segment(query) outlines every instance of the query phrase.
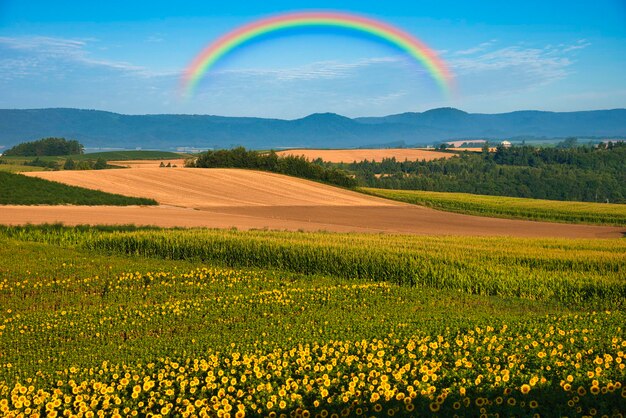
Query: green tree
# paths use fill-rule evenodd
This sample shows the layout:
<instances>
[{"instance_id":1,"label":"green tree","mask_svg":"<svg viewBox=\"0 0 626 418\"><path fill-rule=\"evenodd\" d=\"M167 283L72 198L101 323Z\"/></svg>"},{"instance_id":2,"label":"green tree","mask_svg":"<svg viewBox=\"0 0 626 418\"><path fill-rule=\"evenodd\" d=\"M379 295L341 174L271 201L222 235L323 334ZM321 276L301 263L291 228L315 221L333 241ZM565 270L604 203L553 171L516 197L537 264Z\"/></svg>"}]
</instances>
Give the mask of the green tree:
<instances>
[{"instance_id":1,"label":"green tree","mask_svg":"<svg viewBox=\"0 0 626 418\"><path fill-rule=\"evenodd\" d=\"M577 146L578 139L575 137L569 137L564 140L565 141L560 142L557 144L557 148L565 149L574 148Z\"/></svg>"},{"instance_id":2,"label":"green tree","mask_svg":"<svg viewBox=\"0 0 626 418\"><path fill-rule=\"evenodd\" d=\"M76 167L76 165L72 158L67 158L69 159L66 159L64 164L63 167L64 170L74 170Z\"/></svg>"},{"instance_id":3,"label":"green tree","mask_svg":"<svg viewBox=\"0 0 626 418\"><path fill-rule=\"evenodd\" d=\"M93 167L94 169L98 170L107 168L107 161L101 157L99 157L96 161Z\"/></svg>"},{"instance_id":4,"label":"green tree","mask_svg":"<svg viewBox=\"0 0 626 418\"><path fill-rule=\"evenodd\" d=\"M67 140L64 138L59 138L51 137L31 142L26 142L16 145L5 152L5 155L12 156L51 156L70 155L83 154L84 148L82 144L75 140Z\"/></svg>"}]
</instances>

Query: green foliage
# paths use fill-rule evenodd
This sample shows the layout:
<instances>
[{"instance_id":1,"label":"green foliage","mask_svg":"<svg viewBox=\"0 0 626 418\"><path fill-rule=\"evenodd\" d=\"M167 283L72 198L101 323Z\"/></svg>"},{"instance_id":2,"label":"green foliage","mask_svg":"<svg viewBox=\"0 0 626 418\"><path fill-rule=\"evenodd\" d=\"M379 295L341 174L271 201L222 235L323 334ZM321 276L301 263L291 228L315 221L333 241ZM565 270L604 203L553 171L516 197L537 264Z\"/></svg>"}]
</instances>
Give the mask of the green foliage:
<instances>
[{"instance_id":1,"label":"green foliage","mask_svg":"<svg viewBox=\"0 0 626 418\"><path fill-rule=\"evenodd\" d=\"M68 157L65 161L63 167L64 170L98 170L105 169L111 167L115 167L107 165L107 161L100 157L95 161L91 159L86 160L84 159L76 161L71 157ZM57 163L54 162L50 162L49 165Z\"/></svg>"},{"instance_id":2,"label":"green foliage","mask_svg":"<svg viewBox=\"0 0 626 418\"><path fill-rule=\"evenodd\" d=\"M454 237L423 237L383 235L273 232L260 231L252 232L198 230L118 232L97 234L88 231L80 231L81 238L67 243L99 251L177 260L198 260L234 267L272 268L298 273L332 275L336 277L383 281L404 285L466 292L472 294L590 304L610 303L615 307L623 306L626 299L626 284L623 279L626 268L626 242L618 240L579 240ZM64 230L10 229L20 231L20 238L64 244L58 237Z\"/></svg>"},{"instance_id":3,"label":"green foliage","mask_svg":"<svg viewBox=\"0 0 626 418\"><path fill-rule=\"evenodd\" d=\"M37 141L21 143L7 150L4 154L8 156L54 156L76 154L83 154L84 146L75 140L67 140L64 138L52 138L45 138Z\"/></svg>"},{"instance_id":4,"label":"green foliage","mask_svg":"<svg viewBox=\"0 0 626 418\"><path fill-rule=\"evenodd\" d=\"M107 168L107 162L104 158L100 157L99 156L93 166L93 169L98 170Z\"/></svg>"},{"instance_id":5,"label":"green foliage","mask_svg":"<svg viewBox=\"0 0 626 418\"><path fill-rule=\"evenodd\" d=\"M76 165L73 160L72 158L67 158L69 159L66 159L64 164L63 167L64 170L72 170L76 169Z\"/></svg>"},{"instance_id":6,"label":"green foliage","mask_svg":"<svg viewBox=\"0 0 626 418\"><path fill-rule=\"evenodd\" d=\"M38 157L30 161L27 161L23 163L26 166L41 167L53 170L59 170L60 168L58 162L54 161L45 161L41 159Z\"/></svg>"},{"instance_id":7,"label":"green foliage","mask_svg":"<svg viewBox=\"0 0 626 418\"><path fill-rule=\"evenodd\" d=\"M21 241L5 237L0 252L0 344L0 412L4 415L41 413L61 416L94 410L110 415L183 415L195 407L191 415L217 415L216 408L245 409L245 416L265 416L307 409L307 414L422 416L437 408L441 416L495 414L502 416L577 416L583 413L613 416L622 410L624 396L624 311L607 295L599 312L525 299L471 295L464 292L397 285L383 281L295 274L282 270L233 270L196 261L155 259ZM413 243L411 237L402 237L397 246L433 257L447 247L463 261L466 251L484 263L507 264L512 259L500 259L503 247L530 262L541 248L546 256L538 261L540 271L551 270L554 278L570 269L564 262L570 252L606 263L611 256L623 262L624 247L620 240L594 241L541 240L493 240L446 238L435 248L431 238ZM111 228L47 226L3 229L23 239L65 237L68 244L108 235ZM236 236L253 239L299 236L302 242L322 244L347 240L366 249L395 242L357 235L355 241L346 234L280 234L255 232ZM584 277L590 268L583 263L569 266ZM455 261L439 259L442 270L453 271ZM529 242L531 250L527 255L522 244ZM211 241L213 232L198 237ZM623 278L623 267L613 275Z\"/></svg>"},{"instance_id":8,"label":"green foliage","mask_svg":"<svg viewBox=\"0 0 626 418\"><path fill-rule=\"evenodd\" d=\"M58 205L64 204L85 205L154 205L158 203L152 199L131 197L78 187L12 173L0 171L0 204L29 205L39 204Z\"/></svg>"},{"instance_id":9,"label":"green foliage","mask_svg":"<svg viewBox=\"0 0 626 418\"><path fill-rule=\"evenodd\" d=\"M140 160L176 159L187 157L186 154L164 151L133 150L124 150L122 151L108 151L85 154L83 156L93 159L101 158L108 161Z\"/></svg>"},{"instance_id":10,"label":"green foliage","mask_svg":"<svg viewBox=\"0 0 626 418\"><path fill-rule=\"evenodd\" d=\"M565 148L536 148L528 146L506 148L499 145L494 153L462 153L459 157L429 161L397 161L393 159L386 159L381 162L361 162L326 166L337 166L355 174L360 184L369 187L391 189L438 191L519 197L528 197L539 199L621 203L626 201L626 144L617 143L610 146Z\"/></svg>"},{"instance_id":11,"label":"green foliage","mask_svg":"<svg viewBox=\"0 0 626 418\"><path fill-rule=\"evenodd\" d=\"M195 161L188 160L186 166L204 168L240 168L260 170L274 172L349 188L356 187L356 180L342 170L330 167L326 167L314 162L310 162L302 156L279 156L273 151L262 153L255 151L249 151L242 147L238 147L228 150L208 151L199 155Z\"/></svg>"},{"instance_id":12,"label":"green foliage","mask_svg":"<svg viewBox=\"0 0 626 418\"><path fill-rule=\"evenodd\" d=\"M596 224L626 226L626 205L622 204L592 203L584 202L569 202L509 197L478 195L462 193L420 191L416 190L399 190L362 188L358 191L377 196L454 212L483 216L574 223Z\"/></svg>"}]
</instances>

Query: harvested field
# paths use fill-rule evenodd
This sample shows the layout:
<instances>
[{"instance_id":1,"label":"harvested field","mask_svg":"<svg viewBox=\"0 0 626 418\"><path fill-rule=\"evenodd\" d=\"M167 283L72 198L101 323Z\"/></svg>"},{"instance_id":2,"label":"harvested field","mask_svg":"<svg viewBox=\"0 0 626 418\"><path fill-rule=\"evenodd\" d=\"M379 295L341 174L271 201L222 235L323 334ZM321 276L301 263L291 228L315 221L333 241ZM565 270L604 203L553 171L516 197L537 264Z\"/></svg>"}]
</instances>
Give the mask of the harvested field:
<instances>
[{"instance_id":1,"label":"harvested field","mask_svg":"<svg viewBox=\"0 0 626 418\"><path fill-rule=\"evenodd\" d=\"M400 203L306 180L273 173L239 169L214 169L156 168L134 168L122 170L42 172L27 174L46 179L83 187L122 194L129 196L150 197L162 204L190 208L206 207L247 206L398 206Z\"/></svg>"},{"instance_id":2,"label":"harvested field","mask_svg":"<svg viewBox=\"0 0 626 418\"><path fill-rule=\"evenodd\" d=\"M431 209L408 205L403 207L391 206L273 206L210 207L199 209L194 209L166 206L128 206L124 207L102 206L3 206L0 212L0 224L17 225L61 222L68 225L91 224L123 225L132 224L144 226L151 225L165 227L195 227L253 229L349 232L397 233L416 234L480 236L550 237L573 238L617 238L626 233L626 228L615 227L561 224L488 218L442 212Z\"/></svg>"},{"instance_id":3,"label":"harvested field","mask_svg":"<svg viewBox=\"0 0 626 418\"><path fill-rule=\"evenodd\" d=\"M161 163L175 165L178 167L183 167L186 159L182 159L173 159L151 160L130 160L108 161L108 164L122 167L131 168L159 168Z\"/></svg>"},{"instance_id":4,"label":"harvested field","mask_svg":"<svg viewBox=\"0 0 626 418\"><path fill-rule=\"evenodd\" d=\"M101 171L71 171L28 173L31 175L75 185L134 196L150 197L165 205L160 207L112 207L56 206L4 206L0 212L0 223L13 224L62 222L70 225L83 224L130 224L167 226L254 229L304 230L311 231L322 230L342 232L384 232L448 235L592 238L620 238L626 231L623 227L575 225L488 218L452 213L391 201L309 181L272 173L234 169L145 168Z\"/></svg>"},{"instance_id":5,"label":"harvested field","mask_svg":"<svg viewBox=\"0 0 626 418\"><path fill-rule=\"evenodd\" d=\"M335 150L317 149L296 149L277 152L278 155L285 156L289 155L298 156L303 156L310 160L314 160L318 158L328 162L338 163L343 162L348 163L365 160L374 161L382 161L382 159L395 157L396 161L403 161L407 160L412 161L424 160L429 161L442 158L450 158L456 154L440 152L432 150L420 149L390 148L388 149L339 149Z\"/></svg>"}]
</instances>

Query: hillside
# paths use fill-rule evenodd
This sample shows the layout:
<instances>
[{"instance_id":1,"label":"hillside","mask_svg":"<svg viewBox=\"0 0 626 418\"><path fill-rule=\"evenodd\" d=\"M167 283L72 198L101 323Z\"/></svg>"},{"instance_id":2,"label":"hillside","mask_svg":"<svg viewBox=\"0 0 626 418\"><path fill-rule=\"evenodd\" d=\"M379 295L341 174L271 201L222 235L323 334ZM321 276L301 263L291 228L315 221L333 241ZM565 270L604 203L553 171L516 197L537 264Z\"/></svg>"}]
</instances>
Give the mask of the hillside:
<instances>
[{"instance_id":1,"label":"hillside","mask_svg":"<svg viewBox=\"0 0 626 418\"><path fill-rule=\"evenodd\" d=\"M101 191L69 185L43 179L0 171L0 205L105 205L109 206L148 205L157 205L156 201L148 198L132 197L114 192L108 193ZM22 206L19 210L28 210ZM4 206L3 211L8 210Z\"/></svg>"},{"instance_id":2,"label":"hillside","mask_svg":"<svg viewBox=\"0 0 626 418\"><path fill-rule=\"evenodd\" d=\"M306 180L273 173L239 169L161 168L130 168L121 170L40 172L26 174L83 187L150 198L160 203L159 207L113 208L83 207L3 207L0 213L0 224L48 223L59 222L72 225L84 223L154 225L163 226L259 229L353 232L381 232L448 235L597 238L621 237L625 231L623 227L560 224L480 217L440 211L362 194L352 191Z\"/></svg>"},{"instance_id":3,"label":"hillside","mask_svg":"<svg viewBox=\"0 0 626 418\"><path fill-rule=\"evenodd\" d=\"M7 148L17 143L49 136L65 137L78 140L88 148L101 147L172 149L176 147L227 148L237 145L258 149L289 147L330 148L362 147L367 145L404 144L417 145L458 138L498 138L519 136L550 137L583 136L626 136L626 109L572 112L523 111L499 114L473 114L450 108L433 109L422 113L407 113L382 117L373 117L352 119L331 113L314 114L300 119L289 120L201 115L125 115L104 111L57 108L53 109L0 110L0 146Z\"/></svg>"},{"instance_id":4,"label":"hillside","mask_svg":"<svg viewBox=\"0 0 626 418\"><path fill-rule=\"evenodd\" d=\"M272 173L240 169L207 169L161 168L135 168L119 170L91 171L55 171L28 173L26 175L60 182L76 186L100 190L111 193L119 193L156 199L161 204L191 208L213 207L288 206L396 206L401 205L389 200L369 196L355 192L293 177Z\"/></svg>"}]
</instances>

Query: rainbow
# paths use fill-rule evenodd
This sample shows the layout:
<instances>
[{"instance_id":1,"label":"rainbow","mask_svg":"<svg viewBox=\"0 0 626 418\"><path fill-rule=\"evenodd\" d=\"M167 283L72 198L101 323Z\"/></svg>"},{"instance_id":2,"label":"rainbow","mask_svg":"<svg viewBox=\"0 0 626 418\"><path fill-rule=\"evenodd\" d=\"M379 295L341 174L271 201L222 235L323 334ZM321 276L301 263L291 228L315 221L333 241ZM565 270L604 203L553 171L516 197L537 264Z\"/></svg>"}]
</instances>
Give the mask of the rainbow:
<instances>
[{"instance_id":1,"label":"rainbow","mask_svg":"<svg viewBox=\"0 0 626 418\"><path fill-rule=\"evenodd\" d=\"M206 47L193 61L185 71L182 80L181 87L184 95L190 96L201 78L208 71L222 58L230 52L256 38L266 34L283 30L300 27L334 27L343 28L371 35L402 50L419 63L424 66L447 97L453 87L453 77L446 65L435 52L415 37L395 27L380 21L352 14L333 12L297 12L284 14L258 20L238 28L228 33Z\"/></svg>"}]
</instances>

